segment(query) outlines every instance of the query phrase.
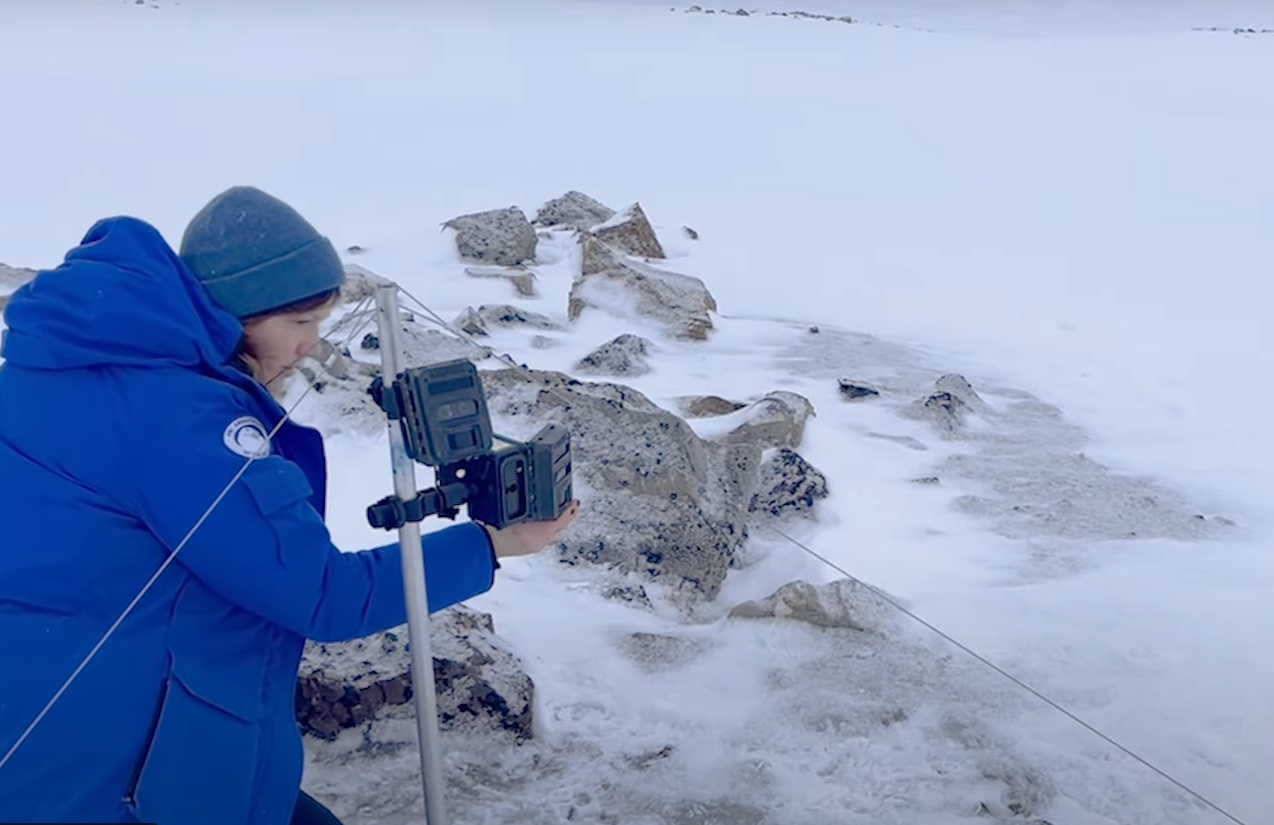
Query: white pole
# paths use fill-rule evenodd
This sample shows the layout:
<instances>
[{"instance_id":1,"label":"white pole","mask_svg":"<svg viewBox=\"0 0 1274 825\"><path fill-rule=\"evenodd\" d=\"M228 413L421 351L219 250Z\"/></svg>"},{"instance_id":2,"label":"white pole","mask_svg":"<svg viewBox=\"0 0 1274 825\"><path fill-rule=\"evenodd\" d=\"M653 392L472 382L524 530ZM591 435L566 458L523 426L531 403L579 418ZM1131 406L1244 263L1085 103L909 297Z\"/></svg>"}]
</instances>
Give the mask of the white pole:
<instances>
[{"instance_id":1,"label":"white pole","mask_svg":"<svg viewBox=\"0 0 1274 825\"><path fill-rule=\"evenodd\" d=\"M434 676L426 585L426 575L419 522L407 522L399 530L411 656L411 669L421 763L426 825L446 825L445 791L439 734L436 688ZM387 391L403 369L397 285L387 284L375 289L383 380ZM417 496L414 462L408 455L399 423L391 419L389 423L389 436L395 495L406 502Z\"/></svg>"}]
</instances>

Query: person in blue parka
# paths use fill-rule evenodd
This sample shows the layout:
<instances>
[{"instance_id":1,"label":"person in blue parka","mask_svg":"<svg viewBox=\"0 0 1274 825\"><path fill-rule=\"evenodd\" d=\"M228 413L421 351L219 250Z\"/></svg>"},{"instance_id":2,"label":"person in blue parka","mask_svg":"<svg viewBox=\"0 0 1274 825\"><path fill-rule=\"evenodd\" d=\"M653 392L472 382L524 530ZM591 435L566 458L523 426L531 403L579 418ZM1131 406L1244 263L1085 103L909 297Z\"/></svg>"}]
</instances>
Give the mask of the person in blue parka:
<instances>
[{"instance_id":1,"label":"person in blue parka","mask_svg":"<svg viewBox=\"0 0 1274 825\"><path fill-rule=\"evenodd\" d=\"M129 216L98 221L58 267L39 274L7 303L0 375L0 757L0 822L147 822L162 825L296 825L337 821L300 789L303 759L294 706L297 671L305 640L344 641L403 624L407 618L398 544L347 554L334 547L324 523L326 478L322 436L287 419L276 398L294 363L318 344L319 327L336 302L345 273L333 246L288 205L254 188L238 187L217 196L190 222L177 255L153 226ZM428 534L423 541L431 611L489 590L500 557L534 553L552 541L579 513L575 501L559 521L526 523L499 530L469 522ZM29 727L167 559L173 560L38 723Z\"/></svg>"}]
</instances>

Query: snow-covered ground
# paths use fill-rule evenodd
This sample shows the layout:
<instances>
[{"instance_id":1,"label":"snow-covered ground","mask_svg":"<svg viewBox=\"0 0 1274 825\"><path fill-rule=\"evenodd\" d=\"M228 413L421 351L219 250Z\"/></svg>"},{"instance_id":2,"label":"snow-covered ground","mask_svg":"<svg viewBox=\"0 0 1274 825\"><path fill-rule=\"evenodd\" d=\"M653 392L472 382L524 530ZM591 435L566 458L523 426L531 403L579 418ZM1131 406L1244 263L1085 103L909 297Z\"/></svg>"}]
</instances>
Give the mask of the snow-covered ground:
<instances>
[{"instance_id":1,"label":"snow-covered ground","mask_svg":"<svg viewBox=\"0 0 1274 825\"><path fill-rule=\"evenodd\" d=\"M1274 28L1274 7L1258 2L1027 3L1023 0L767 3L746 8L845 14L885 26L687 13L656 2L233 4L211 0L63 0L2 10L0 261L15 266L50 266L98 216L128 212L154 221L175 244L187 219L215 192L248 182L288 199L339 245L366 247L357 262L402 282L446 318L468 305L509 301L507 286L465 278L439 222L464 212L517 204L528 210L572 187L617 207L639 199L671 247L671 267L705 280L722 310L709 343L661 343L652 373L627 381L658 402L701 391L746 399L779 388L807 395L817 408L800 451L832 481L818 523L793 528L803 542L1045 693L1251 825L1274 821L1274 725L1268 631L1274 616L1268 417L1274 359L1269 234L1274 215L1274 35L1191 31L1197 27ZM476 601L525 660L538 688L538 742L518 750L452 739L453 808L462 822L566 822L655 823L954 823L1022 811L1058 825L1190 825L1225 821L1167 782L919 628L899 631L897 647L864 651L813 627L721 620L730 606L798 578L825 583L841 576L787 542L762 537L696 625L606 602L546 557L508 562L494 590ZM382 442L343 432L331 438L332 530L350 550L384 539L363 523L363 507L389 490ZM406 761L381 776L317 767L309 782L353 823L393 822L415 792ZM968 439L952 441L895 413L942 372L965 374L993 409ZM537 368L565 369L624 325L588 314L550 349L536 350L517 332L497 344ZM684 636L698 653L679 668L649 673L623 654L617 640L636 631ZM535 310L564 318L572 261L565 246L547 246ZM869 379L888 390L881 404L843 404L836 378Z\"/></svg>"}]
</instances>

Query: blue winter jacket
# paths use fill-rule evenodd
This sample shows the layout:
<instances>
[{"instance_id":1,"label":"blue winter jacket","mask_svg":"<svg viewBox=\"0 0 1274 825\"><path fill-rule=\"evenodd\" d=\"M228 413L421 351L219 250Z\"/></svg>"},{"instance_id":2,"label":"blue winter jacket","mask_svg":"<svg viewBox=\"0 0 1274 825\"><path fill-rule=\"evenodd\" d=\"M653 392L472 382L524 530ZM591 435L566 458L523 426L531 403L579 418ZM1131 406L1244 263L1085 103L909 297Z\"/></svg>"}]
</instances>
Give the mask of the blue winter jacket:
<instances>
[{"instance_id":1,"label":"blue winter jacket","mask_svg":"<svg viewBox=\"0 0 1274 825\"><path fill-rule=\"evenodd\" d=\"M333 546L323 520L326 473L320 434L289 422L274 437L267 456L248 461L258 443L242 436L275 427L284 412L257 382L226 363L242 337L241 323L215 305L154 227L132 218L113 218L97 223L58 268L41 273L8 303L0 373L0 758L4 755L166 558L199 525L173 562L0 772L0 822L149 822L164 825L286 825L300 788L303 757L294 709L296 674L305 639L348 640L407 621L398 545L345 554ZM484 529L465 523L428 535L424 542L431 610L483 593L492 585L496 562ZM201 525L202 514L241 470L243 474Z\"/></svg>"}]
</instances>

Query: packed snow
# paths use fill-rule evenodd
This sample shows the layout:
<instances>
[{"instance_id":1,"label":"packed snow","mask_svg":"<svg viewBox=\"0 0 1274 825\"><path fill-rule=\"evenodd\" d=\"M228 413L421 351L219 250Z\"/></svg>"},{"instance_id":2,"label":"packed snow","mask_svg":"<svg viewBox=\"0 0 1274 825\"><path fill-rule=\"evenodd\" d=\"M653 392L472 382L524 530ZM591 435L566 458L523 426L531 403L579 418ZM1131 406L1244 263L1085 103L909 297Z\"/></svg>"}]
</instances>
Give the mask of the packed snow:
<instances>
[{"instance_id":1,"label":"packed snow","mask_svg":"<svg viewBox=\"0 0 1274 825\"><path fill-rule=\"evenodd\" d=\"M128 213L153 221L175 245L189 216L231 184L254 184L292 203L360 265L395 280L448 320L470 306L511 303L559 322L561 329L498 329L480 342L538 369L565 370L621 331L650 338L649 371L617 378L670 409L687 394L752 400L776 389L802 394L814 405L799 452L828 477L831 496L783 532L1068 709L1249 825L1274 821L1274 712L1267 631L1274 619L1269 423L1274 352L1268 236L1274 211L1273 7L1251 0L1111 4L1020 0L762 3L745 16L642 1L228 3L211 0L66 0L4 9L0 149L5 166L0 261L13 267L50 267L99 216ZM882 607L877 634L726 615L796 579L824 585L845 576L783 536L760 529L717 598L686 615L653 589L650 611L600 597L595 570L560 565L549 555L506 561L493 590L469 604L489 613L536 683L536 738L528 744L448 733L448 802L457 822L798 825L1016 821L1065 825L1206 825L1226 818L898 611ZM680 341L618 307L567 321L567 296L580 261L569 233L553 231L536 252L537 297L517 296L506 281L468 276L444 220L516 204L528 213L571 188L618 209L639 200L677 272L703 280L719 306L708 341ZM311 392L295 415L329 432L330 525L339 545L352 550L386 540L364 522L364 507L392 490L383 428L350 426ZM315 744L306 787L354 825L418 822L421 810L413 751L343 765ZM914 403L951 372L966 377L983 403L954 434L914 414ZM847 402L837 385L842 378L874 384L881 396ZM776 12L853 16L854 25ZM691 421L704 437L720 422Z\"/></svg>"}]
</instances>

